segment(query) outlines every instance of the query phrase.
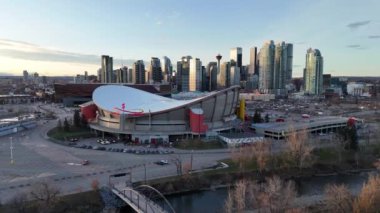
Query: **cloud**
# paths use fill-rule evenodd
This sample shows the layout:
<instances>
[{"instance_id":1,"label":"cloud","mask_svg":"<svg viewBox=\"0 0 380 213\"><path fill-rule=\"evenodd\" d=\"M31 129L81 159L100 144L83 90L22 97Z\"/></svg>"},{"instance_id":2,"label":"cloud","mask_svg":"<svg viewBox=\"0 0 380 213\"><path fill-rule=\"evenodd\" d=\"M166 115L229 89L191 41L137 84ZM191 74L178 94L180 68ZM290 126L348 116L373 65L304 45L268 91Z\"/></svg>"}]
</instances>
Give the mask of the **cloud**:
<instances>
[{"instance_id":1,"label":"cloud","mask_svg":"<svg viewBox=\"0 0 380 213\"><path fill-rule=\"evenodd\" d=\"M162 25L162 21L157 21L156 24L158 25Z\"/></svg>"},{"instance_id":2,"label":"cloud","mask_svg":"<svg viewBox=\"0 0 380 213\"><path fill-rule=\"evenodd\" d=\"M358 44L350 44L352 45L347 45L346 47L354 49L361 50L366 49L366 47L364 47Z\"/></svg>"},{"instance_id":3,"label":"cloud","mask_svg":"<svg viewBox=\"0 0 380 213\"><path fill-rule=\"evenodd\" d=\"M371 35L367 37L370 39L380 39L380 35Z\"/></svg>"},{"instance_id":4,"label":"cloud","mask_svg":"<svg viewBox=\"0 0 380 213\"><path fill-rule=\"evenodd\" d=\"M305 45L307 43L304 41L300 41L298 42L294 42L294 44L299 45Z\"/></svg>"},{"instance_id":5,"label":"cloud","mask_svg":"<svg viewBox=\"0 0 380 213\"><path fill-rule=\"evenodd\" d=\"M0 72L0 76L14 76L14 74L5 72Z\"/></svg>"},{"instance_id":6,"label":"cloud","mask_svg":"<svg viewBox=\"0 0 380 213\"><path fill-rule=\"evenodd\" d=\"M167 18L174 19L178 18L178 17L182 14L177 11L174 11L170 12L167 16Z\"/></svg>"},{"instance_id":7,"label":"cloud","mask_svg":"<svg viewBox=\"0 0 380 213\"><path fill-rule=\"evenodd\" d=\"M100 67L101 62L100 56L96 55L68 52L64 51L45 48L37 45L25 42L6 39L0 39L0 56L11 58L36 61L61 62L69 63L88 64L99 65ZM122 62L126 64L131 64L135 61L128 59ZM116 60L121 60L119 59L113 59Z\"/></svg>"},{"instance_id":8,"label":"cloud","mask_svg":"<svg viewBox=\"0 0 380 213\"><path fill-rule=\"evenodd\" d=\"M365 20L367 21L361 21L350 23L346 26L352 30L358 29L358 28L366 25L370 23L371 21L369 20Z\"/></svg>"},{"instance_id":9,"label":"cloud","mask_svg":"<svg viewBox=\"0 0 380 213\"><path fill-rule=\"evenodd\" d=\"M357 44L353 44L351 45L347 45L348 48L357 48L361 47L361 46Z\"/></svg>"}]
</instances>

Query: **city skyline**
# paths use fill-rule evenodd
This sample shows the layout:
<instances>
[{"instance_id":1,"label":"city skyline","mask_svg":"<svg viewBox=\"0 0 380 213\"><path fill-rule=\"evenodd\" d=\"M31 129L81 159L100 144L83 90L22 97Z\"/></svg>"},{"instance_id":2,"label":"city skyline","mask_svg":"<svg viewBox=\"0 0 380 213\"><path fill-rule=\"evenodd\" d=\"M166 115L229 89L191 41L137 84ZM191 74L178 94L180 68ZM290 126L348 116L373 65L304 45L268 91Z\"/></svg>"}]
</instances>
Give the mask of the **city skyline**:
<instances>
[{"instance_id":1,"label":"city skyline","mask_svg":"<svg viewBox=\"0 0 380 213\"><path fill-rule=\"evenodd\" d=\"M31 73L37 72L41 75L75 75L86 71L93 76L101 66L101 55L110 55L114 57L113 69L126 65L130 66L138 59L148 63L150 58L167 56L173 64L185 55L190 55L201 60L203 64L216 61L215 56L219 53L223 56L221 63L229 61L230 48L241 47L243 51L243 65L249 65L249 49L255 46L260 49L266 40L285 41L294 44L293 61L293 77L302 77L305 60L305 54L308 48L320 49L323 53L325 61L324 72L337 76L379 76L380 61L376 60L380 47L380 19L376 9L380 7L380 2L372 0L362 1L322 1L302 2L263 1L241 2L218 1L218 6L213 2L204 2L162 1L158 2L138 1L115 1L111 3L86 1L53 2L45 1L24 2L20 1L2 1L3 12L0 16L0 23L2 27L0 34L0 74L21 75L23 70L27 70ZM108 12L109 16L100 16L103 10ZM219 14L231 14L223 17Z\"/></svg>"}]
</instances>

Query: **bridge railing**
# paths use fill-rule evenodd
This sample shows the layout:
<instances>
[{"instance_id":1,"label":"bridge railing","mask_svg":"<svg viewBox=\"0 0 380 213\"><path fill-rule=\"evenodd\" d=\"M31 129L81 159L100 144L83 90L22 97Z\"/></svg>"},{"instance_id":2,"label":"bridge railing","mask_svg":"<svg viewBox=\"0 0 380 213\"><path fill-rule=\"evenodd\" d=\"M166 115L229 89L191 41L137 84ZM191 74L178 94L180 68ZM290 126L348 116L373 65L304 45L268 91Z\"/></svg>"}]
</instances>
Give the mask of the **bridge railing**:
<instances>
[{"instance_id":1,"label":"bridge railing","mask_svg":"<svg viewBox=\"0 0 380 213\"><path fill-rule=\"evenodd\" d=\"M129 200L132 203L140 210L143 212L161 212L165 213L166 212L162 207L158 205L153 201L148 198L144 195L143 195L131 188L126 188L122 190L120 190L113 185L112 188L125 198Z\"/></svg>"}]
</instances>

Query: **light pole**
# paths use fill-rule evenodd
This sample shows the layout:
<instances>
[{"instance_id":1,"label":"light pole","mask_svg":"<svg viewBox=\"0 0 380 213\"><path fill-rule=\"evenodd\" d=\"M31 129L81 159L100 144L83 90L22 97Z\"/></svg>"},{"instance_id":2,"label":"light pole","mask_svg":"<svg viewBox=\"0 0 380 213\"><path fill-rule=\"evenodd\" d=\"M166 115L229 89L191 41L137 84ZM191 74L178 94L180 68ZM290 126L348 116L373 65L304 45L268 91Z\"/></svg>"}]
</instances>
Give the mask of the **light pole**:
<instances>
[{"instance_id":1,"label":"light pole","mask_svg":"<svg viewBox=\"0 0 380 213\"><path fill-rule=\"evenodd\" d=\"M147 182L146 171L146 163L144 163L144 184L148 183Z\"/></svg>"},{"instance_id":2,"label":"light pole","mask_svg":"<svg viewBox=\"0 0 380 213\"><path fill-rule=\"evenodd\" d=\"M193 151L192 149L191 156L191 161L190 168L191 166L190 171L194 170L193 169Z\"/></svg>"},{"instance_id":3,"label":"light pole","mask_svg":"<svg viewBox=\"0 0 380 213\"><path fill-rule=\"evenodd\" d=\"M10 163L13 164L14 164L13 155L13 148L14 150L13 145L13 137L10 137L10 161L11 159Z\"/></svg>"}]
</instances>

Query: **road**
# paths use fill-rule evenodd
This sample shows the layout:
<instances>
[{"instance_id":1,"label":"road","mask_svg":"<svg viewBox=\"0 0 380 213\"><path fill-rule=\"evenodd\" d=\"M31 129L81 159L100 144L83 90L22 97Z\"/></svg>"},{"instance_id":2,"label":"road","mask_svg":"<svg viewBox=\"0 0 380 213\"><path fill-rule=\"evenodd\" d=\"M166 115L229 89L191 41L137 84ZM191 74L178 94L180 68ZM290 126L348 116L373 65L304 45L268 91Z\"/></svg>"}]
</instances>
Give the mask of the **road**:
<instances>
[{"instance_id":1,"label":"road","mask_svg":"<svg viewBox=\"0 0 380 213\"><path fill-rule=\"evenodd\" d=\"M108 181L109 175L122 172L132 172L132 180L137 181L144 180L145 174L144 163L146 166L146 175L147 179L153 179L161 177L176 175L176 168L173 162L164 166L153 164L153 162L165 159L169 161L174 158L181 158L183 163L190 162L191 152L187 151L178 151L172 155L165 154L161 155L141 155L74 148L53 143L46 138L46 132L57 124L56 120L40 121L36 128L25 132L25 136L17 135L13 135L14 157L15 163L10 165L10 141L9 136L0 138L0 202L4 203L20 192L29 192L34 182L46 181L59 188L63 194L75 193L91 189L91 182L95 180L99 181L100 185L107 185ZM193 169L197 170L203 167L213 165L219 160L228 158L232 155L226 150L209 150L205 151L193 151ZM39 107L36 105L31 105L32 108L45 108L54 111L60 119L68 118L72 118L72 110L62 109L52 105L46 105ZM274 154L286 149L283 143L276 141L272 150ZM77 165L83 160L89 160L90 164L85 166ZM322 138L331 139L331 134L313 139L318 140ZM319 143L315 146L330 146L330 143ZM118 181L126 181L121 178Z\"/></svg>"},{"instance_id":2,"label":"road","mask_svg":"<svg viewBox=\"0 0 380 213\"><path fill-rule=\"evenodd\" d=\"M190 152L170 155L166 154L158 155L140 155L92 150L74 148L53 143L47 139L45 133L58 123L54 120L49 121L39 121L37 128L24 132L26 136L13 135L14 157L14 164L10 164L10 141L9 136L0 138L0 194L1 202L3 203L14 197L17 193L30 191L33 183L41 181L46 181L59 188L63 194L75 193L91 189L91 182L95 180L99 181L100 185L107 185L109 175L117 173L131 171L133 181L144 180L145 175L144 164L146 164L146 173L147 179L152 179L160 177L171 176L176 174L176 168L173 163L163 166L152 163L162 159L181 158L182 162L190 162ZM200 169L204 166L209 166L219 160L229 157L229 153L225 152L206 152L208 153L194 151L193 158L193 169ZM60 118L72 116L71 112L67 112L61 109L54 109ZM77 166L83 160L89 160L91 164L84 166Z\"/></svg>"}]
</instances>

